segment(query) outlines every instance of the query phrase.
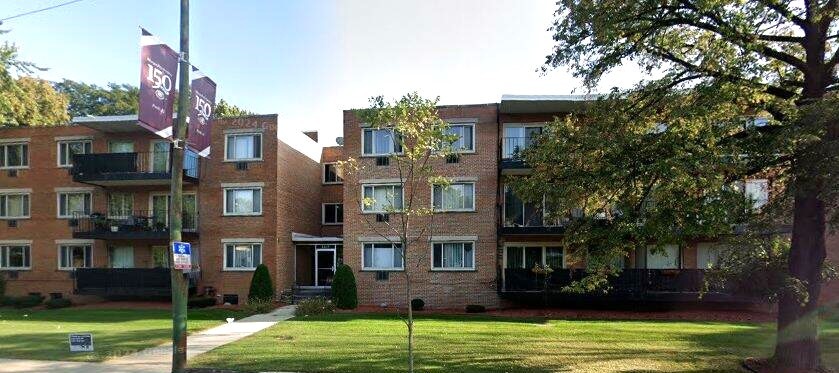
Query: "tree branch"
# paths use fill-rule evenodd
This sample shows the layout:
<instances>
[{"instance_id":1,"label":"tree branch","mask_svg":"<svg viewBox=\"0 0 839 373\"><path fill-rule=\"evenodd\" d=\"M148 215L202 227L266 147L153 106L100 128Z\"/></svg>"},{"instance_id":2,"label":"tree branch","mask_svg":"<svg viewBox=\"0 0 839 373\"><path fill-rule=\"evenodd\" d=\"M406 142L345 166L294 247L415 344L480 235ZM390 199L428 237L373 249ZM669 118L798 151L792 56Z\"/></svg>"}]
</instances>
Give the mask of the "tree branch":
<instances>
[{"instance_id":1,"label":"tree branch","mask_svg":"<svg viewBox=\"0 0 839 373\"><path fill-rule=\"evenodd\" d=\"M791 22L795 23L797 25L802 29L805 29L807 26L807 21L799 16L796 15L783 4L779 3L774 0L757 0L757 2L776 12Z\"/></svg>"}]
</instances>

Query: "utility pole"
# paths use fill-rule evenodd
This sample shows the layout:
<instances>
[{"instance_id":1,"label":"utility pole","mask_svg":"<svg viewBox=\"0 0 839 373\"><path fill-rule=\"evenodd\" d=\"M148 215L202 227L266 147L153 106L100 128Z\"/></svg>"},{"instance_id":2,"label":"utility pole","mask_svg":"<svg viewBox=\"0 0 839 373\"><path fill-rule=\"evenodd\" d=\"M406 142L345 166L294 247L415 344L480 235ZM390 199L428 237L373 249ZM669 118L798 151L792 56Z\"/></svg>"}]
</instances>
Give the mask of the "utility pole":
<instances>
[{"instance_id":1,"label":"utility pole","mask_svg":"<svg viewBox=\"0 0 839 373\"><path fill-rule=\"evenodd\" d=\"M190 82L189 78L190 66L188 62L189 42L189 0L180 0L180 28L179 95L177 105L177 119L173 129L173 145L171 149L171 200L169 208L170 250L172 250L174 242L182 241L182 202L184 149L186 144L187 128L187 119L189 111ZM187 280L182 270L176 269L171 264L172 316L173 323L172 346L172 373L181 373L185 371L187 352L187 299L188 295ZM170 252L170 262L174 258Z\"/></svg>"}]
</instances>

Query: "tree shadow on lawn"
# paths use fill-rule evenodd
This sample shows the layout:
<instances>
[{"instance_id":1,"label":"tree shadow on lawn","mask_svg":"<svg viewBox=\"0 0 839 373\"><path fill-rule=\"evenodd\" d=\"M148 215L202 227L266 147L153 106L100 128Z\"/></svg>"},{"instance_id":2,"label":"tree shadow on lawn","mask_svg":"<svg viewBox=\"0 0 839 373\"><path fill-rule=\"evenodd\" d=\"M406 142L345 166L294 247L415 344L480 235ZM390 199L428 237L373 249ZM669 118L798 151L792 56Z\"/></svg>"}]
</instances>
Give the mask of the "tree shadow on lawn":
<instances>
[{"instance_id":1,"label":"tree shadow on lawn","mask_svg":"<svg viewBox=\"0 0 839 373\"><path fill-rule=\"evenodd\" d=\"M53 332L15 334L11 338L5 337L0 343L0 358L28 359L37 360L58 360L92 362L105 360L135 353L160 344L167 341L171 334L171 329L161 328L132 331L122 331L111 334L93 333L94 352L69 352L68 333L85 332L81 330L59 329Z\"/></svg>"},{"instance_id":2,"label":"tree shadow on lawn","mask_svg":"<svg viewBox=\"0 0 839 373\"><path fill-rule=\"evenodd\" d=\"M508 318L492 316L430 315L417 316L416 361L418 369L425 372L513 372L612 371L629 372L656 371L679 372L729 372L737 370L740 359L770 346L774 330L768 325L718 322L550 320L542 318ZM383 314L335 314L291 319L287 324L270 329L270 336L277 344L267 347L265 338L228 350L214 359L212 354L198 364L250 371L273 370L290 370L328 372L397 372L405 370L406 361L404 325L397 323L350 330L358 333L357 342L350 345L329 345L329 338L354 339L338 326L326 328L333 334L299 336L309 330L319 333L318 326L306 323L337 323L359 321L398 321L398 316ZM461 323L462 329L450 332L434 329L434 322ZM683 330L667 324L684 324L692 327ZM520 324L533 324L532 330ZM596 326L596 330L586 330L591 326ZM232 354L236 361L227 360Z\"/></svg>"},{"instance_id":3,"label":"tree shadow on lawn","mask_svg":"<svg viewBox=\"0 0 839 373\"><path fill-rule=\"evenodd\" d=\"M29 322L36 322L87 323L91 324L103 323L161 320L171 321L171 310L152 309L77 309L71 307L60 309L42 309L36 310L0 308L0 321ZM203 321L223 321L228 317L241 318L246 316L244 311L228 309L193 309L188 311L188 320Z\"/></svg>"}]
</instances>

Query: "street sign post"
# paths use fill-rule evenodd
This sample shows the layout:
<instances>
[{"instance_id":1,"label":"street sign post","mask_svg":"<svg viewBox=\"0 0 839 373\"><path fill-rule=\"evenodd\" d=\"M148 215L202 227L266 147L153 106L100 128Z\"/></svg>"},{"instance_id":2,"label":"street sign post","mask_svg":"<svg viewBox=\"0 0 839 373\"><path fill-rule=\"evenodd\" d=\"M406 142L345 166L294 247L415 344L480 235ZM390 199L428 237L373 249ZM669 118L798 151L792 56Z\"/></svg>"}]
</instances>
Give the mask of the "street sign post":
<instances>
[{"instance_id":1,"label":"street sign post","mask_svg":"<svg viewBox=\"0 0 839 373\"><path fill-rule=\"evenodd\" d=\"M191 244L184 242L173 242L172 246L173 260L173 268L181 270L187 270L191 269Z\"/></svg>"}]
</instances>

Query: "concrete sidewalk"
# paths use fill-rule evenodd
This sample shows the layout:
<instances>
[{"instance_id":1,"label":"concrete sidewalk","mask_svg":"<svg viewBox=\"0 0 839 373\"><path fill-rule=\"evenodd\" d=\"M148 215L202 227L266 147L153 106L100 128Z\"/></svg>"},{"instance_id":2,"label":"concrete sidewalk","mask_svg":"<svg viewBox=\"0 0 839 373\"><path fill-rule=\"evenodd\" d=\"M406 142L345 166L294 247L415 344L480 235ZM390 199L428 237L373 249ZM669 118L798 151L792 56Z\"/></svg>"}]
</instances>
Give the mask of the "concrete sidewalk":
<instances>
[{"instance_id":1,"label":"concrete sidewalk","mask_svg":"<svg viewBox=\"0 0 839 373\"><path fill-rule=\"evenodd\" d=\"M78 373L138 373L142 372L159 373L167 373L171 371L171 355L172 347L170 343L144 350L137 353L99 363L92 363L5 359L0 359L0 373L29 373L54 371ZM272 326L279 322L293 317L295 306L286 306L277 309L267 314L256 315L190 335L188 339L188 359L211 350L217 347L230 343Z\"/></svg>"}]
</instances>

